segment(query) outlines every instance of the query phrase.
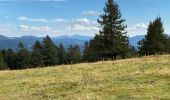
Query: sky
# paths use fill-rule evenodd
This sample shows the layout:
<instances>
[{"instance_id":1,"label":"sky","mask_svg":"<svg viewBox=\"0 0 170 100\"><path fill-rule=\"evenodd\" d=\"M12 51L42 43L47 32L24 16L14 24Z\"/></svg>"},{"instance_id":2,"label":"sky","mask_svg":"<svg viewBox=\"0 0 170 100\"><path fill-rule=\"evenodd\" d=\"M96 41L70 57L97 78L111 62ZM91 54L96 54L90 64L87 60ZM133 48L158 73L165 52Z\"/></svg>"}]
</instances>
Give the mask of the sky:
<instances>
[{"instance_id":1,"label":"sky","mask_svg":"<svg viewBox=\"0 0 170 100\"><path fill-rule=\"evenodd\" d=\"M68 36L74 35L93 36L98 33L100 29L100 25L97 22L97 18L98 20L100 14L103 14L103 9L105 5L106 0L0 0L0 35L9 36L7 37L12 37L29 36L27 35L42 37L49 35L52 37L63 35L70 35ZM127 31L128 36L145 35L147 31L147 27L150 21L153 21L156 17L160 16L163 22L166 34L170 34L170 13L168 12L170 8L170 0L115 0L118 4L121 10L122 18L126 19Z\"/></svg>"}]
</instances>

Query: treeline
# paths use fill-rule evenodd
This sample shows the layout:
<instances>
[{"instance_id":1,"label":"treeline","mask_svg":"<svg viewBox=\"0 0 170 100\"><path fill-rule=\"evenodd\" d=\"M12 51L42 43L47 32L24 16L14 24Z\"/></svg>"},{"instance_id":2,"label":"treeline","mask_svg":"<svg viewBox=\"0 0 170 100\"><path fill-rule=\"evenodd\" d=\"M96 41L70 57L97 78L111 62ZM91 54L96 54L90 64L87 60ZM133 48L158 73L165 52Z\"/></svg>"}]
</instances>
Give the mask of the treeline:
<instances>
[{"instance_id":1,"label":"treeline","mask_svg":"<svg viewBox=\"0 0 170 100\"><path fill-rule=\"evenodd\" d=\"M163 24L160 17L158 17L153 21L149 24L145 37L143 40L139 41L139 47L137 48L130 45L129 42L126 30L127 27L125 23L125 19L123 19L118 5L114 0L107 0L106 4L104 8L104 13L99 16L98 22L100 25L101 29L98 34L95 35L94 39L91 40L86 42L84 46L84 50L81 54L80 49L78 45L74 46L70 46L66 51L61 43L58 47L52 41L49 36L45 37L42 43L38 41L34 44L33 48L30 52L25 48L22 42L21 41L18 45L18 51L16 52L10 49L5 49L0 52L0 69L22 69L39 67L43 67L56 65L67 64L71 64L83 62L91 62L103 60L112 60L128 58L136 56L138 57L140 56L160 54L170 53L170 37L164 33L164 29Z\"/></svg>"},{"instance_id":2,"label":"treeline","mask_svg":"<svg viewBox=\"0 0 170 100\"><path fill-rule=\"evenodd\" d=\"M1 50L0 55L0 68L1 70L5 69L9 69L13 70L22 69L32 68L49 66L65 64L68 64L81 62L81 54L80 49L78 45L72 46L71 44L70 46L66 51L61 43L59 46L57 46L55 45L49 36L46 36L43 40L43 42L36 41L31 51L27 50L24 46L22 42L19 43L17 52L15 52L11 49L7 49Z\"/></svg>"}]
</instances>

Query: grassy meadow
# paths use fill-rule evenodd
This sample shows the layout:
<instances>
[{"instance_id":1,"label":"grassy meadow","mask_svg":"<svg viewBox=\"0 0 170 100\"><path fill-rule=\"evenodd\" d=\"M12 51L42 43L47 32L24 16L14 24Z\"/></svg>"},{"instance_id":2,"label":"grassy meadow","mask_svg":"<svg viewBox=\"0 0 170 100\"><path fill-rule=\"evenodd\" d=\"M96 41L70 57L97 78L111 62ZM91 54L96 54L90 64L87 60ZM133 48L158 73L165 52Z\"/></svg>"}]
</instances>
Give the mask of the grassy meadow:
<instances>
[{"instance_id":1,"label":"grassy meadow","mask_svg":"<svg viewBox=\"0 0 170 100\"><path fill-rule=\"evenodd\" d=\"M151 100L170 100L170 56L168 55L160 56L151 56L147 57L130 59L113 61L100 62L92 63L85 63L73 65L66 65L43 68L32 69L17 71L0 71L0 100L106 100Z\"/></svg>"}]
</instances>

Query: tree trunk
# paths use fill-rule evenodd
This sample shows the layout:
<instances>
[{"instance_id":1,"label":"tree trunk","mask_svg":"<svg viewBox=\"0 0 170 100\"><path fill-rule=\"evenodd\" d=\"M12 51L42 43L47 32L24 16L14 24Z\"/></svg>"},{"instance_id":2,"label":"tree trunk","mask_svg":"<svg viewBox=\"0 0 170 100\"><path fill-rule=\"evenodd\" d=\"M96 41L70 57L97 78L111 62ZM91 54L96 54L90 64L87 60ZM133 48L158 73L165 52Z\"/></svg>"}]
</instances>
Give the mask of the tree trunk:
<instances>
[{"instance_id":1,"label":"tree trunk","mask_svg":"<svg viewBox=\"0 0 170 100\"><path fill-rule=\"evenodd\" d=\"M113 60L116 60L117 56L115 55L113 55Z\"/></svg>"}]
</instances>

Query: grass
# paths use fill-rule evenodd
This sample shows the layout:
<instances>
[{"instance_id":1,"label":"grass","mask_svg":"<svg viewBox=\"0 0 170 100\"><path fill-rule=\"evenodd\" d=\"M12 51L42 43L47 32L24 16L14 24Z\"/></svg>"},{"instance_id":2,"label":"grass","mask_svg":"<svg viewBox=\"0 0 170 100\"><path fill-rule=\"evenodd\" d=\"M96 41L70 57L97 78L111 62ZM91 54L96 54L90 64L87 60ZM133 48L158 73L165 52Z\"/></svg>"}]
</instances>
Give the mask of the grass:
<instances>
[{"instance_id":1,"label":"grass","mask_svg":"<svg viewBox=\"0 0 170 100\"><path fill-rule=\"evenodd\" d=\"M110 100L143 100L170 100L170 55L165 55L163 56L154 56L139 58L123 60L102 62L91 63L87 63L72 65L65 65L53 67L45 68L32 69L17 71L4 71L0 72L0 100L64 100L71 100L69 99L78 100L101 100L105 99Z\"/></svg>"}]
</instances>

